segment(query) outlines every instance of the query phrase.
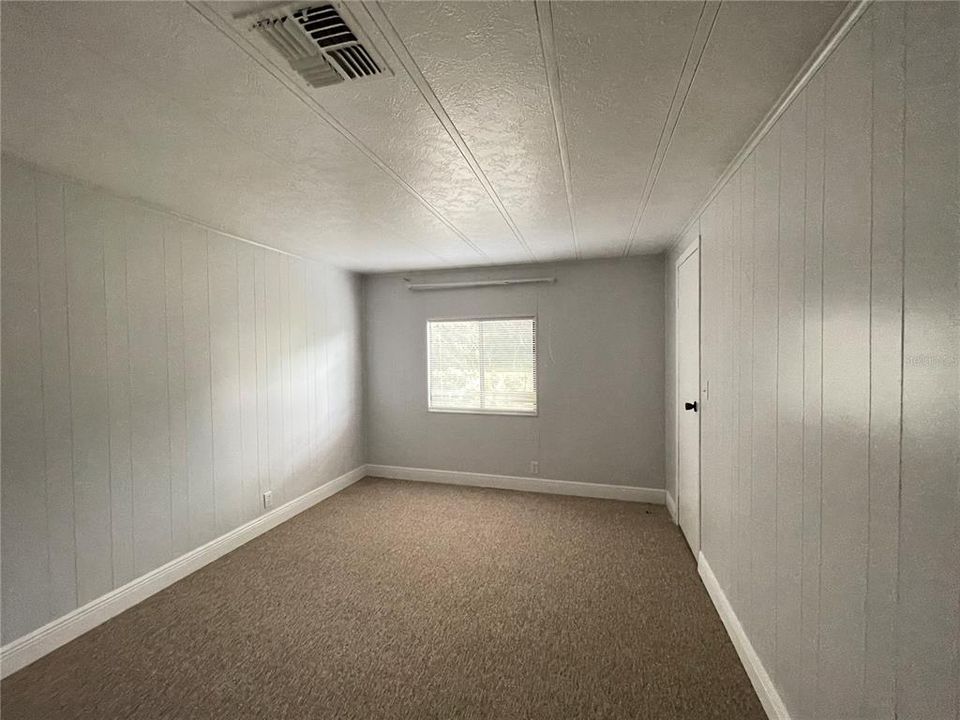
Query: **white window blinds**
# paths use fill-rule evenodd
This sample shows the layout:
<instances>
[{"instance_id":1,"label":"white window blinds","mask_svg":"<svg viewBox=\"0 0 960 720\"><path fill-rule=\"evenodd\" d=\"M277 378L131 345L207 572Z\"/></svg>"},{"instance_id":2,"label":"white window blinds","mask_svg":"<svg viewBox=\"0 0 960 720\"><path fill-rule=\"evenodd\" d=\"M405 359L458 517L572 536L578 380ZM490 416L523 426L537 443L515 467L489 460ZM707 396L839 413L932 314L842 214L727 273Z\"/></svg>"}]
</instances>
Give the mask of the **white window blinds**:
<instances>
[{"instance_id":1,"label":"white window blinds","mask_svg":"<svg viewBox=\"0 0 960 720\"><path fill-rule=\"evenodd\" d=\"M536 322L534 318L428 321L428 406L429 410L529 414L537 413L536 370Z\"/></svg>"}]
</instances>

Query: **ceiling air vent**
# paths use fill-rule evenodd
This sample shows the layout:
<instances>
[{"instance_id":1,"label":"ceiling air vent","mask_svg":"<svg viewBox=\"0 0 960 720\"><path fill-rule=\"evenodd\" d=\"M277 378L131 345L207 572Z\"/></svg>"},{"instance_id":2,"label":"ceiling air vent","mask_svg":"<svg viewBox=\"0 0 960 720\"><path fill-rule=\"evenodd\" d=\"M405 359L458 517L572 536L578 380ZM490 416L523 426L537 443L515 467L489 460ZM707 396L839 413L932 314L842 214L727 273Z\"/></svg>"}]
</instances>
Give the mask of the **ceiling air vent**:
<instances>
[{"instance_id":1,"label":"ceiling air vent","mask_svg":"<svg viewBox=\"0 0 960 720\"><path fill-rule=\"evenodd\" d=\"M321 4L282 10L273 10L255 21L252 28L289 62L292 68L312 87L319 88L350 80L356 80L389 73L389 69L369 43L365 43L358 35L356 22L347 18L344 10L332 4Z\"/></svg>"}]
</instances>

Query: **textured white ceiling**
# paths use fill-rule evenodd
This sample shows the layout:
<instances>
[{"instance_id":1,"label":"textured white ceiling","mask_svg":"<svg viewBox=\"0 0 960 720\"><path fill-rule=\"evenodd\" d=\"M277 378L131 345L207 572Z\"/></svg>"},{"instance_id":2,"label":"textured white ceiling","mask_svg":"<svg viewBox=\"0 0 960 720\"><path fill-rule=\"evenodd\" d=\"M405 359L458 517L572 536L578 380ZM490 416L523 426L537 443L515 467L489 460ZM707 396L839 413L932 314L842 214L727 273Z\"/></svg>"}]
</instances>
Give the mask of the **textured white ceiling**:
<instances>
[{"instance_id":1,"label":"textured white ceiling","mask_svg":"<svg viewBox=\"0 0 960 720\"><path fill-rule=\"evenodd\" d=\"M233 15L265 3L83 2L2 2L2 149L62 173L168 208L259 243L363 271L509 263L658 251L668 244L840 13L845 3L785 2L723 3L676 2L440 3L350 3L350 9L394 75L315 90L307 87Z\"/></svg>"}]
</instances>

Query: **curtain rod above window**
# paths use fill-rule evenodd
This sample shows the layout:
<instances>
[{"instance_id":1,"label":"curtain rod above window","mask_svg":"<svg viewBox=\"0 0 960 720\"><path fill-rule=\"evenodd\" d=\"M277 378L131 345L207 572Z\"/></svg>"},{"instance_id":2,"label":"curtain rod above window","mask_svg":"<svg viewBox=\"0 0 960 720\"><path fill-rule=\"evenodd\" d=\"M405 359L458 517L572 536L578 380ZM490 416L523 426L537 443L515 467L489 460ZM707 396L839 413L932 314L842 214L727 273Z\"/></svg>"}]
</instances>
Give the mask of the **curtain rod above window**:
<instances>
[{"instance_id":1,"label":"curtain rod above window","mask_svg":"<svg viewBox=\"0 0 960 720\"><path fill-rule=\"evenodd\" d=\"M556 281L556 277L540 277L536 278L526 278L491 280L466 281L456 282L421 283L412 283L407 285L408 289L414 291L420 291L469 288L544 283L552 283Z\"/></svg>"}]
</instances>

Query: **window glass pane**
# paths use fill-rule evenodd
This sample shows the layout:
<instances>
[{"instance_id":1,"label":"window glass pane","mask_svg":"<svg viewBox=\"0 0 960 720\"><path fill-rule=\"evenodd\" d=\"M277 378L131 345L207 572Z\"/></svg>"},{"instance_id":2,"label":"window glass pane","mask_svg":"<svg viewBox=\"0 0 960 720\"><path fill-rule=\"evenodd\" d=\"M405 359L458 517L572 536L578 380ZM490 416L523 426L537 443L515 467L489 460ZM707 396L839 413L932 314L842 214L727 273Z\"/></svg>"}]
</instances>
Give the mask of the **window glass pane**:
<instances>
[{"instance_id":1,"label":"window glass pane","mask_svg":"<svg viewBox=\"0 0 960 720\"><path fill-rule=\"evenodd\" d=\"M535 320L531 318L512 319L433 321L428 323L428 350L429 408L470 411L536 413L536 365Z\"/></svg>"},{"instance_id":2,"label":"window glass pane","mask_svg":"<svg viewBox=\"0 0 960 720\"><path fill-rule=\"evenodd\" d=\"M534 337L532 319L484 321L481 326L483 349L484 406L489 409L499 409L517 411L536 411L536 403Z\"/></svg>"},{"instance_id":3,"label":"window glass pane","mask_svg":"<svg viewBox=\"0 0 960 720\"><path fill-rule=\"evenodd\" d=\"M473 321L460 322L432 322L430 326L430 408L482 409L482 395L479 323Z\"/></svg>"}]
</instances>

